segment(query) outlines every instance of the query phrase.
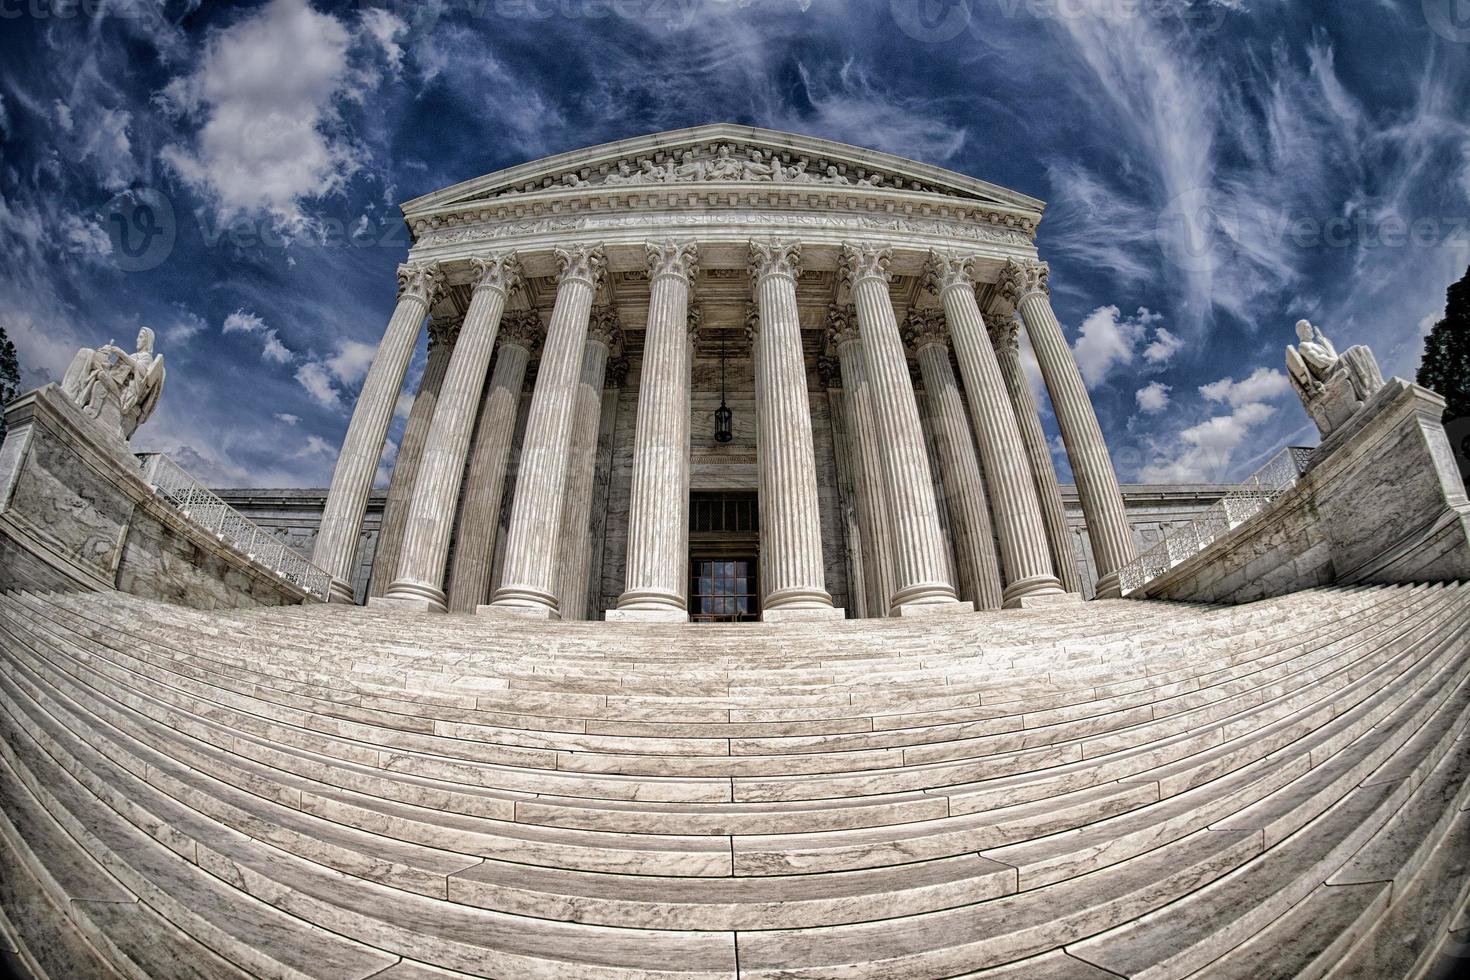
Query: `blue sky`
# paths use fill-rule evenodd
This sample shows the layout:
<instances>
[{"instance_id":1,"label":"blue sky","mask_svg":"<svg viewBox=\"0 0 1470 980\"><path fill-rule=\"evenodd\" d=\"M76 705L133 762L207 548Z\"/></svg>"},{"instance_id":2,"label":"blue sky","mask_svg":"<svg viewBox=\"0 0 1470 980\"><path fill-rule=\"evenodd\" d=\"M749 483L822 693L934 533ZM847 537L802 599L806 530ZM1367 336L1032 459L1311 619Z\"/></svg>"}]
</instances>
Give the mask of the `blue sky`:
<instances>
[{"instance_id":1,"label":"blue sky","mask_svg":"<svg viewBox=\"0 0 1470 980\"><path fill-rule=\"evenodd\" d=\"M1412 377L1425 333L1470 260L1470 6L1467 0L460 0L209 4L131 0L0 0L0 322L17 345L28 385L58 378L73 350L154 327L170 368L166 397L134 445L166 451L214 486L325 486L368 360L393 306L393 270L408 248L396 202L530 158L647 132L725 120L813 134L891 151L999 183L1049 202L1037 244L1052 266L1053 303L1074 344L1123 481L1197 481L1242 477L1278 446L1315 438L1280 369L1296 318L1320 322L1338 344L1371 343L1388 372Z\"/></svg>"}]
</instances>

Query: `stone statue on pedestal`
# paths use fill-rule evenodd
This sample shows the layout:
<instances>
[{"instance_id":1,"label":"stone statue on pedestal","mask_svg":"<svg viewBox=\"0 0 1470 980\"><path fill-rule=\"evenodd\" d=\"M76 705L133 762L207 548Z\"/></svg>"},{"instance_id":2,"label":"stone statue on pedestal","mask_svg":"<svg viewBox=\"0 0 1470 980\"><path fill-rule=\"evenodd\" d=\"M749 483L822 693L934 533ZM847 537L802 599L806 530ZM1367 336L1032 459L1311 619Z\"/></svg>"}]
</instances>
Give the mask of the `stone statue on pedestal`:
<instances>
[{"instance_id":1,"label":"stone statue on pedestal","mask_svg":"<svg viewBox=\"0 0 1470 980\"><path fill-rule=\"evenodd\" d=\"M126 444L137 428L151 416L157 405L165 379L164 358L153 353L154 331L145 327L137 335L137 352L130 354L112 343L96 349L83 348L76 354L63 379L62 390L89 417L95 420L110 434L116 435Z\"/></svg>"},{"instance_id":2,"label":"stone statue on pedestal","mask_svg":"<svg viewBox=\"0 0 1470 980\"><path fill-rule=\"evenodd\" d=\"M1361 345L1353 346L1340 355L1323 332L1305 319L1296 324L1299 345L1285 348L1288 375L1305 408L1316 424L1323 440L1350 419L1384 383L1378 364L1370 349Z\"/></svg>"}]
</instances>

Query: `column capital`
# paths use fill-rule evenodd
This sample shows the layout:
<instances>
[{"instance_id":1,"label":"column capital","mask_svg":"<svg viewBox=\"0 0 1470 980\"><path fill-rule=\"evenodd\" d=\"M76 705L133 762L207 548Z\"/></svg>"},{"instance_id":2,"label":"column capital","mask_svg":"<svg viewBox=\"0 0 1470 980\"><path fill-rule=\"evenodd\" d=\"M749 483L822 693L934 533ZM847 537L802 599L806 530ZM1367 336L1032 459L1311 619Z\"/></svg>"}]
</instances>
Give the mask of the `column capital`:
<instances>
[{"instance_id":1,"label":"column capital","mask_svg":"<svg viewBox=\"0 0 1470 980\"><path fill-rule=\"evenodd\" d=\"M997 352L1014 356L1019 350L1019 340L1018 323L1014 311L993 306L983 317L992 345Z\"/></svg>"},{"instance_id":2,"label":"column capital","mask_svg":"<svg viewBox=\"0 0 1470 980\"><path fill-rule=\"evenodd\" d=\"M795 281L799 273L800 243L793 241L783 241L779 239L771 239L764 242L750 240L748 269L753 282L772 276L783 276Z\"/></svg>"},{"instance_id":3,"label":"column capital","mask_svg":"<svg viewBox=\"0 0 1470 980\"><path fill-rule=\"evenodd\" d=\"M891 275L887 269L891 260L891 249L857 244L843 243L840 263L840 273L852 286L866 279L876 279L886 287L891 280Z\"/></svg>"},{"instance_id":4,"label":"column capital","mask_svg":"<svg viewBox=\"0 0 1470 980\"><path fill-rule=\"evenodd\" d=\"M929 346L936 345L948 350L950 341L947 322L942 310L932 309L910 309L904 332L904 338L909 347L916 353Z\"/></svg>"},{"instance_id":5,"label":"column capital","mask_svg":"<svg viewBox=\"0 0 1470 980\"><path fill-rule=\"evenodd\" d=\"M626 356L620 355L609 359L606 369L604 386L610 388L622 388L626 381L630 368L630 359Z\"/></svg>"},{"instance_id":6,"label":"column capital","mask_svg":"<svg viewBox=\"0 0 1470 980\"><path fill-rule=\"evenodd\" d=\"M1014 259L1008 259L1002 269L996 290L999 297L1014 308L1019 308L1022 301L1033 295L1049 296L1049 263L1031 260L1020 262Z\"/></svg>"},{"instance_id":7,"label":"column capital","mask_svg":"<svg viewBox=\"0 0 1470 980\"><path fill-rule=\"evenodd\" d=\"M824 388L830 390L843 388L841 375L840 362L836 357L825 354L817 359L817 369Z\"/></svg>"},{"instance_id":8,"label":"column capital","mask_svg":"<svg viewBox=\"0 0 1470 980\"><path fill-rule=\"evenodd\" d=\"M558 284L579 280L595 290L601 286L605 278L606 262L603 246L599 245L577 245L570 248L556 248L555 253L558 266Z\"/></svg>"},{"instance_id":9,"label":"column capital","mask_svg":"<svg viewBox=\"0 0 1470 980\"><path fill-rule=\"evenodd\" d=\"M828 310L826 339L834 350L840 349L843 345L861 340L858 325L853 307L831 304Z\"/></svg>"},{"instance_id":10,"label":"column capital","mask_svg":"<svg viewBox=\"0 0 1470 980\"><path fill-rule=\"evenodd\" d=\"M498 340L501 345L512 344L522 347L529 353L539 346L545 331L539 315L535 310L512 310L504 313L498 333Z\"/></svg>"},{"instance_id":11,"label":"column capital","mask_svg":"<svg viewBox=\"0 0 1470 980\"><path fill-rule=\"evenodd\" d=\"M974 261L973 257L960 255L952 252L931 251L925 270L925 287L932 293L941 294L951 288L967 288L973 290L976 281L973 267Z\"/></svg>"},{"instance_id":12,"label":"column capital","mask_svg":"<svg viewBox=\"0 0 1470 980\"><path fill-rule=\"evenodd\" d=\"M610 350L621 340L622 334L619 315L616 308L610 305L600 304L591 307L586 342L602 344Z\"/></svg>"},{"instance_id":13,"label":"column capital","mask_svg":"<svg viewBox=\"0 0 1470 980\"><path fill-rule=\"evenodd\" d=\"M758 304L753 301L748 301L746 305L746 313L744 322L747 341L752 345L752 350L759 335L760 327L760 313Z\"/></svg>"},{"instance_id":14,"label":"column capital","mask_svg":"<svg viewBox=\"0 0 1470 980\"><path fill-rule=\"evenodd\" d=\"M465 317L460 314L450 316L436 316L431 318L428 329L429 337L429 349L430 353L441 347L452 347L456 340L463 325Z\"/></svg>"},{"instance_id":15,"label":"column capital","mask_svg":"<svg viewBox=\"0 0 1470 980\"><path fill-rule=\"evenodd\" d=\"M694 276L697 270L697 245L693 241L677 242L671 239L660 242L650 242L645 244L645 251L650 281L666 276L674 276L683 279L687 287L692 288Z\"/></svg>"},{"instance_id":16,"label":"column capital","mask_svg":"<svg viewBox=\"0 0 1470 980\"><path fill-rule=\"evenodd\" d=\"M483 289L493 289L507 297L522 287L519 258L513 253L493 253L483 256L475 256L470 259L470 264L473 271L472 291Z\"/></svg>"},{"instance_id":17,"label":"column capital","mask_svg":"<svg viewBox=\"0 0 1470 980\"><path fill-rule=\"evenodd\" d=\"M431 307L444 296L446 289L446 279L438 263L414 263L410 262L399 265L396 274L398 299L413 298L422 301L426 308Z\"/></svg>"}]
</instances>

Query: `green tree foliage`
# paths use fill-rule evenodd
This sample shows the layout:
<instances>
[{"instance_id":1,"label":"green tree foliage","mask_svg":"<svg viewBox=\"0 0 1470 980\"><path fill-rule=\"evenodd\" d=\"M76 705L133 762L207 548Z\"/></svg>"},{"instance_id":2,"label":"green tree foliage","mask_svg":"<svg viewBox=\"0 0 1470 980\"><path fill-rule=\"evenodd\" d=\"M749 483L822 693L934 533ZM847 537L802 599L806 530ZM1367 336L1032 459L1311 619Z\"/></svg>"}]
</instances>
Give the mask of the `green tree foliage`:
<instances>
[{"instance_id":1,"label":"green tree foliage","mask_svg":"<svg viewBox=\"0 0 1470 980\"><path fill-rule=\"evenodd\" d=\"M1461 468L1462 475L1470 482L1470 268L1465 276L1448 288L1445 315L1434 327L1426 338L1424 355L1416 377L1418 383L1440 394L1447 401L1444 423Z\"/></svg>"},{"instance_id":2,"label":"green tree foliage","mask_svg":"<svg viewBox=\"0 0 1470 980\"><path fill-rule=\"evenodd\" d=\"M20 376L17 353L13 343L9 339L4 329L0 326L0 406L7 404L18 394L19 380ZM3 443L5 435L5 421L0 413L0 443Z\"/></svg>"}]
</instances>

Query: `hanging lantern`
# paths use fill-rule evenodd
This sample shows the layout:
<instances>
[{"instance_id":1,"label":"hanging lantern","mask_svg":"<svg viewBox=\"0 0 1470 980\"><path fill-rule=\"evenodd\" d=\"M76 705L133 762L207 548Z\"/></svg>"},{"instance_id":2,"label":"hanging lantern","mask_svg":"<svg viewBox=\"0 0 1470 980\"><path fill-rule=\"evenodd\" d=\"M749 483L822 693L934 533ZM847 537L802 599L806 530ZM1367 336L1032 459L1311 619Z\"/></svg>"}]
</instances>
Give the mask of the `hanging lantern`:
<instances>
[{"instance_id":1,"label":"hanging lantern","mask_svg":"<svg viewBox=\"0 0 1470 980\"><path fill-rule=\"evenodd\" d=\"M725 348L722 342L720 355L721 379L721 402L714 414L715 427L714 436L715 441L719 443L729 443L733 438L732 424L733 420L733 414L726 402L725 359Z\"/></svg>"}]
</instances>

